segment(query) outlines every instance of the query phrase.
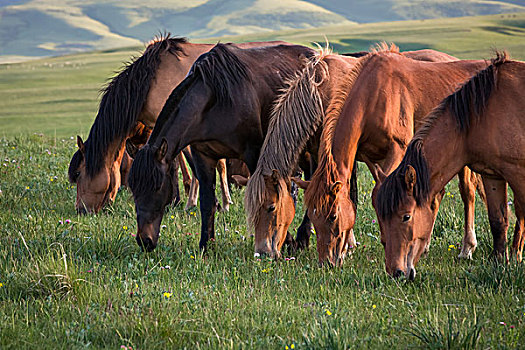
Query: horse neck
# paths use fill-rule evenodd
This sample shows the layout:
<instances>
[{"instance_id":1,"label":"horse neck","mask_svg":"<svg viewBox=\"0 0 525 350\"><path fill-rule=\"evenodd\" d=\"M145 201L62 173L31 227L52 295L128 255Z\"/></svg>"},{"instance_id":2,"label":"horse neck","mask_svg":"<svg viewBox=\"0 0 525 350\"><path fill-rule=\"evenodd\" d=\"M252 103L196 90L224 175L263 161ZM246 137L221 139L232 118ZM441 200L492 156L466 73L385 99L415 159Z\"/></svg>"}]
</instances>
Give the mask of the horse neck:
<instances>
[{"instance_id":1,"label":"horse neck","mask_svg":"<svg viewBox=\"0 0 525 350\"><path fill-rule=\"evenodd\" d=\"M430 187L430 198L434 198L437 193L441 191L444 187L468 162L468 154L466 149L467 135L458 131L455 122L449 112L445 110L438 118L428 130L428 133L424 137L422 145L422 153L427 163L429 173Z\"/></svg>"},{"instance_id":2,"label":"horse neck","mask_svg":"<svg viewBox=\"0 0 525 350\"><path fill-rule=\"evenodd\" d=\"M184 54L177 56L168 52L163 53L161 57L161 61L156 71L155 76L151 84L144 107L138 119L148 126L153 128L158 117L168 97L173 90L186 76L196 59L202 54L209 51L214 46L210 44L201 44L185 43L181 44Z\"/></svg>"}]
</instances>

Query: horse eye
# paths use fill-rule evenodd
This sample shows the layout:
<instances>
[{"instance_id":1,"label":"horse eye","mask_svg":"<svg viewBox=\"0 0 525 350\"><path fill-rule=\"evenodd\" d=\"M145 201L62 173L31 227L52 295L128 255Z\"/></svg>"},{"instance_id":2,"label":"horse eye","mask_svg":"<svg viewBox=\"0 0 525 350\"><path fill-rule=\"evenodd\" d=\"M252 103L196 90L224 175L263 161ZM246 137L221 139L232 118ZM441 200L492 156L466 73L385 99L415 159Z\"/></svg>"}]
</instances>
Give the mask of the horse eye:
<instances>
[{"instance_id":1,"label":"horse eye","mask_svg":"<svg viewBox=\"0 0 525 350\"><path fill-rule=\"evenodd\" d=\"M406 222L410 220L411 218L411 216L407 214L406 213L403 217L403 222Z\"/></svg>"},{"instance_id":2,"label":"horse eye","mask_svg":"<svg viewBox=\"0 0 525 350\"><path fill-rule=\"evenodd\" d=\"M335 214L331 214L329 217L330 222L332 222L332 223L336 221L337 217L337 215Z\"/></svg>"},{"instance_id":3,"label":"horse eye","mask_svg":"<svg viewBox=\"0 0 525 350\"><path fill-rule=\"evenodd\" d=\"M269 206L267 210L269 212L273 212L275 209L275 205L273 204Z\"/></svg>"},{"instance_id":4,"label":"horse eye","mask_svg":"<svg viewBox=\"0 0 525 350\"><path fill-rule=\"evenodd\" d=\"M80 172L78 171L76 173L75 171L75 176L77 179L80 175Z\"/></svg>"}]
</instances>

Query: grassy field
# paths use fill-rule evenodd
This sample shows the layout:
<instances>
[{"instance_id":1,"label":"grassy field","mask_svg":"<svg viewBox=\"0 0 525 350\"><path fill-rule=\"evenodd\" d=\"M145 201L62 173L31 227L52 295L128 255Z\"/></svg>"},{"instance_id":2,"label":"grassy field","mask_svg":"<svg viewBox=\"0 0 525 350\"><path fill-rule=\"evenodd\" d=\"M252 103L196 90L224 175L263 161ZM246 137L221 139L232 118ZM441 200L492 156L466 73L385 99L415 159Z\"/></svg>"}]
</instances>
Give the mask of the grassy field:
<instances>
[{"instance_id":1,"label":"grassy field","mask_svg":"<svg viewBox=\"0 0 525 350\"><path fill-rule=\"evenodd\" d=\"M74 210L75 188L68 183L66 173L69 160L76 148L73 136L77 133L86 136L97 109L98 91L103 83L137 48L55 58L12 65L0 65L0 235L0 348L131 348L135 349L200 348L342 349L347 348L521 348L525 342L525 270L523 264L497 264L489 259L492 242L485 209L479 203L476 220L479 245L472 261L461 261L456 258L462 234L463 219L462 206L456 184L449 184L435 228L430 254L418 266L418 275L413 283L390 279L384 271L384 256L374 212L370 204L371 177L362 166L359 179L360 192L356 237L361 244L341 269L318 268L314 234L310 249L277 262L253 259L253 236L246 229L241 190L233 190L234 203L230 212L217 214L217 239L209 254L203 258L198 250L200 223L198 210L183 211L183 205L169 210L164 217L162 233L158 249L148 254L141 253L133 238L136 228L133 199L126 189L120 193L115 204L96 216L78 217ZM396 27L401 34L388 29L389 24L378 25L376 34L358 34L365 38L388 39L387 35L398 35L399 43L410 42L424 24L429 38L420 33L422 45L437 47L461 57L490 57L489 45L493 39L498 48L508 47L514 57L525 59L524 31L525 15L508 18L456 19L471 22L473 31L440 36L437 27L458 28L459 24L451 20L401 23ZM489 34L478 29L489 25L515 29L509 34ZM289 40L307 41L306 31L275 34ZM465 44L449 42L453 36L465 38ZM351 44L350 50L361 49Z\"/></svg>"}]
</instances>

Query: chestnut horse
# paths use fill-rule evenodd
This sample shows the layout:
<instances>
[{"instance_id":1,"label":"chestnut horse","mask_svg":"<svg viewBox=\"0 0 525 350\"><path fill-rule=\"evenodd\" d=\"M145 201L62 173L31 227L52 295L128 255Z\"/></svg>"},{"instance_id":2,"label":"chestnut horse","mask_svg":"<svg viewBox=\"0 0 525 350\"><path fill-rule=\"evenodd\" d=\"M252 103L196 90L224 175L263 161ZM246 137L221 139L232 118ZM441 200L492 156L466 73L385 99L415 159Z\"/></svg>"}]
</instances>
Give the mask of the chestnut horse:
<instances>
[{"instance_id":1,"label":"chestnut horse","mask_svg":"<svg viewBox=\"0 0 525 350\"><path fill-rule=\"evenodd\" d=\"M254 175L249 180L234 174L237 183L248 185L245 194L245 204L248 222L255 232L255 254L264 254L271 257L278 257L287 234L287 230L295 213L295 204L288 192L281 193L280 189L290 187L290 177L297 165L298 159L301 169L310 169L304 173L308 181L317 165L317 153L320 133L322 129L318 128L328 107L337 105L337 101L346 96L345 84L340 84L351 72L357 58L365 56L370 52L347 53L342 55L329 55L330 52L324 52L318 57L314 57L301 73L289 80L286 88L276 101L269 128ZM449 61L458 59L446 54L432 50L420 50L402 53L414 59L436 61ZM296 248L308 247L311 230L311 222L306 214L297 231ZM352 174L352 201L357 202L357 174ZM322 104L324 113L317 113L321 110L315 106L315 100ZM306 152L303 157L299 157L306 144Z\"/></svg>"},{"instance_id":2,"label":"chestnut horse","mask_svg":"<svg viewBox=\"0 0 525 350\"><path fill-rule=\"evenodd\" d=\"M81 138L77 137L78 150L72 157L68 172L70 181L77 184L77 194L75 206L79 213L96 213L106 204L113 201L122 182L120 168L125 149L125 140L136 134L137 128L142 128L141 124L146 128L152 129L161 110L170 93L185 77L194 61L202 54L210 50L213 44L193 44L182 38L174 38L169 35L153 41L139 58L126 65L124 69L110 81L104 90L97 115L91 129L87 140L83 142ZM254 43L237 44L242 48L281 44L283 42L254 42ZM221 181L226 184L226 172L221 174ZM229 193L222 203L227 205ZM144 144L136 144L138 148Z\"/></svg>"},{"instance_id":3,"label":"chestnut horse","mask_svg":"<svg viewBox=\"0 0 525 350\"><path fill-rule=\"evenodd\" d=\"M254 171L268 125L273 101L281 89L285 86L284 81L302 68L306 58L314 56L315 50L295 45L284 45L247 49L241 49L232 45L219 44L196 61L185 80L175 89L167 100L148 143L137 154L129 175L129 184L135 199L138 227L137 242L147 250L153 250L157 244L161 220L172 186L172 172L171 162L177 153L188 145L192 145L194 160L200 185L201 229L200 249L206 248L208 240L215 237L214 214L216 209L214 189L215 183L214 169L219 158L238 158L245 162L250 172Z\"/></svg>"},{"instance_id":4,"label":"chestnut horse","mask_svg":"<svg viewBox=\"0 0 525 350\"><path fill-rule=\"evenodd\" d=\"M319 165L305 193L305 200L308 210L308 214L313 223L317 233L319 259L320 263L327 261L333 265L341 265L344 257L355 221L355 208L349 197L349 179L354 167L355 159L365 162L374 176L376 183L372 196L373 202L377 186L380 182L380 173L390 173L400 161L413 134L428 112L435 106L460 83L466 80L473 74L487 66L484 61L423 62L407 58L396 52L383 52L374 52L360 59L348 81L349 91L339 113L326 114L319 153ZM473 216L476 182L476 177L467 168L462 178L466 192L461 194L465 202L466 222L465 242L470 243L470 238L474 237ZM465 249L473 250L472 244Z\"/></svg>"},{"instance_id":5,"label":"chestnut horse","mask_svg":"<svg viewBox=\"0 0 525 350\"><path fill-rule=\"evenodd\" d=\"M327 71L326 79L320 84L310 77L311 72L304 71L288 84L288 89L279 97L264 145L254 174L250 179L245 195L245 204L249 222L255 229L256 252L265 253L271 256L278 256L289 225L295 213L295 208L287 192L278 191L288 182L291 172L304 145L308 144L309 152L316 155L319 141L319 131L315 131L325 115L325 122L340 113L354 77L352 70L358 61L335 55L328 55L311 63L316 66L309 69L320 68ZM415 60L441 62L458 60L450 55L431 50L421 50L401 53L405 56ZM322 103L322 112L307 104L318 89ZM472 213L474 202L466 202L466 207ZM468 217L468 228L473 227L473 215ZM350 246L355 246L355 240L351 234L348 240ZM466 179L464 188L472 188L471 182ZM300 186L305 187L309 183L296 179ZM355 203L358 195L352 193L350 199ZM296 117L296 111L300 111L301 117ZM312 134L315 140L307 141ZM469 229L467 233L474 235L473 230ZM370 112L380 114L378 110ZM387 48L383 45L383 51Z\"/></svg>"},{"instance_id":6,"label":"chestnut horse","mask_svg":"<svg viewBox=\"0 0 525 350\"><path fill-rule=\"evenodd\" d=\"M461 168L467 165L477 172L504 183L492 196L498 200L488 201L489 219L493 236L493 254L498 257L507 257L506 244L508 222L492 215L493 211L507 212L506 183L513 189L517 221L512 248L517 260L521 262L524 243L524 214L522 210L525 206L525 157L523 153L525 128L525 100L522 95L525 90L525 63L508 60L506 54L498 54L488 67L477 74L454 93L447 97L429 115L412 140L400 165L388 176L379 189L377 196L377 210L385 249L386 271L396 277L404 275L411 280L415 277L415 268L424 247L430 239L444 187Z\"/></svg>"}]
</instances>

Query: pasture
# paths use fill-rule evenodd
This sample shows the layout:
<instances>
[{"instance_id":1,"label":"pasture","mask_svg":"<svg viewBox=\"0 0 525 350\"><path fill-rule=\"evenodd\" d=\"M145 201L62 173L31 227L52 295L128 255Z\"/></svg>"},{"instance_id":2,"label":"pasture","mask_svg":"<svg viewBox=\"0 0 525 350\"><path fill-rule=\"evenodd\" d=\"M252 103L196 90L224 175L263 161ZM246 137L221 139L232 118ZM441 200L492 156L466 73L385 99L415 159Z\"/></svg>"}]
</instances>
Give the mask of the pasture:
<instances>
[{"instance_id":1,"label":"pasture","mask_svg":"<svg viewBox=\"0 0 525 350\"><path fill-rule=\"evenodd\" d=\"M525 271L522 264L498 264L489 259L492 243L485 207L477 201L476 224L479 244L472 261L461 261L456 258L463 231L463 213L456 182L448 185L435 228L429 255L419 264L416 280L410 283L388 277L384 270L384 254L374 211L370 203L372 179L365 167L359 167L359 204L355 235L360 244L341 269L318 268L314 234L309 250L275 261L253 259L253 236L247 231L242 203L243 190L233 189L234 204L229 213L219 213L216 221L217 239L205 257L198 252L199 210L183 211L183 203L165 213L158 249L145 255L135 243L136 224L133 200L128 190L123 190L113 205L95 216L77 217L74 208L75 189L67 181L67 165L76 147L74 137L78 132L85 136L97 109L97 92L103 83L130 55L130 50L115 50L0 66L0 118L2 122L0 157L0 233L0 347L5 348L153 348L403 348L412 347L439 348L516 348L525 345ZM300 202L293 228L297 227L303 211ZM509 48L514 57L523 59L523 52ZM476 53L488 47L479 40ZM472 57L491 57L487 49L483 53Z\"/></svg>"}]
</instances>

